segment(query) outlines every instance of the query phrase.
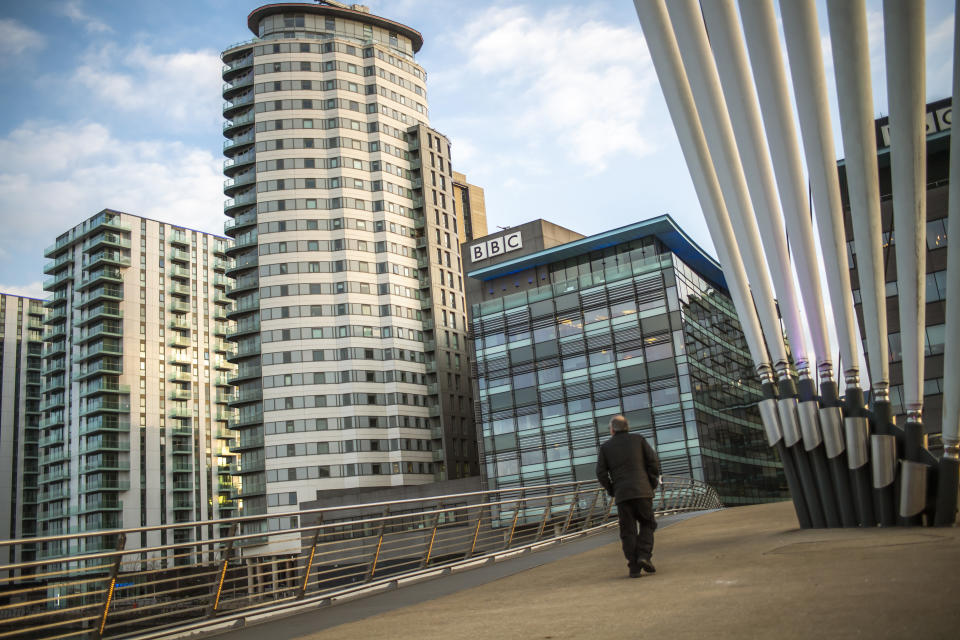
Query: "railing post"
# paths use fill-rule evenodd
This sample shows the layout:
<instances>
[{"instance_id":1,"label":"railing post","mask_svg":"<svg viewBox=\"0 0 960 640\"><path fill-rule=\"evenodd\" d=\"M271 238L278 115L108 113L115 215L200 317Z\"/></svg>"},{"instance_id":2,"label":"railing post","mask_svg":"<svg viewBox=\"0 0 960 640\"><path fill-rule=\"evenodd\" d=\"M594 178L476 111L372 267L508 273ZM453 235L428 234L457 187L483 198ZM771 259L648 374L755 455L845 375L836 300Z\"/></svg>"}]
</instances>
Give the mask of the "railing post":
<instances>
[{"instance_id":1,"label":"railing post","mask_svg":"<svg viewBox=\"0 0 960 640\"><path fill-rule=\"evenodd\" d=\"M470 548L465 555L464 559L469 559L475 551L479 533L482 521L484 504L481 504L478 513L477 521Z\"/></svg>"},{"instance_id":2,"label":"railing post","mask_svg":"<svg viewBox=\"0 0 960 640\"><path fill-rule=\"evenodd\" d=\"M434 515L431 536L423 558L421 562L420 568L425 568L428 566L435 540L439 523L440 513L435 513ZM438 510L443 508L443 502L441 501L434 507Z\"/></svg>"},{"instance_id":3,"label":"railing post","mask_svg":"<svg viewBox=\"0 0 960 640\"><path fill-rule=\"evenodd\" d=\"M103 610L99 624L97 628L92 635L94 640L101 640L113 598L116 583L123 555L122 552L125 546L126 535L121 532L118 536L117 548L118 554L111 569L109 579L109 585L106 594Z\"/></svg>"},{"instance_id":4,"label":"railing post","mask_svg":"<svg viewBox=\"0 0 960 640\"><path fill-rule=\"evenodd\" d=\"M223 553L223 559L218 584L213 601L207 611L207 616L211 617L215 616L218 609L225 577L235 540L233 538L237 535L238 523L232 523L229 533L229 539Z\"/></svg>"},{"instance_id":5,"label":"railing post","mask_svg":"<svg viewBox=\"0 0 960 640\"><path fill-rule=\"evenodd\" d=\"M534 542L536 542L541 539L552 510L552 494L547 499L544 512L544 516L539 526Z\"/></svg>"},{"instance_id":6,"label":"railing post","mask_svg":"<svg viewBox=\"0 0 960 640\"><path fill-rule=\"evenodd\" d=\"M583 526L581 527L581 531L585 531L587 530L592 519L593 511L599 498L600 492L604 490L602 488L598 488L594 493L594 497L590 507L584 520Z\"/></svg>"},{"instance_id":7,"label":"railing post","mask_svg":"<svg viewBox=\"0 0 960 640\"><path fill-rule=\"evenodd\" d=\"M560 535L566 534L572 519L574 511L579 499L580 489L580 483L577 483L575 492L572 500L571 501L569 511L562 530Z\"/></svg>"},{"instance_id":8,"label":"railing post","mask_svg":"<svg viewBox=\"0 0 960 640\"><path fill-rule=\"evenodd\" d=\"M317 528L311 543L311 549L304 569L304 573L297 597L297 599L301 599L305 597L307 587L317 546L321 532L321 526L323 522L323 513L321 512L318 517Z\"/></svg>"},{"instance_id":9,"label":"railing post","mask_svg":"<svg viewBox=\"0 0 960 640\"><path fill-rule=\"evenodd\" d=\"M519 499L518 499L509 534L505 542L503 549L508 549L512 543L518 518L520 513L521 507L525 502L524 494L525 492L521 489Z\"/></svg>"},{"instance_id":10,"label":"railing post","mask_svg":"<svg viewBox=\"0 0 960 640\"><path fill-rule=\"evenodd\" d=\"M371 561L369 569L365 581L368 582L373 579L378 561L384 537L386 520L390 512L390 508L388 504L384 509L378 533L378 539L374 555Z\"/></svg>"}]
</instances>

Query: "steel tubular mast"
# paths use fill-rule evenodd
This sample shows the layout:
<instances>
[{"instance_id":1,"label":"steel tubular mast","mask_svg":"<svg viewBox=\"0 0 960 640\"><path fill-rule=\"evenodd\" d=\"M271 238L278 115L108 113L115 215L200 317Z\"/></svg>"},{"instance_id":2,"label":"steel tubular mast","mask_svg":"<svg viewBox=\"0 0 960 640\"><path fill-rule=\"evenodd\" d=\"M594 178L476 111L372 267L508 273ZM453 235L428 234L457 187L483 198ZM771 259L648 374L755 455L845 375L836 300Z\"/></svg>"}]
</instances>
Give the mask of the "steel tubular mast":
<instances>
[{"instance_id":1,"label":"steel tubular mast","mask_svg":"<svg viewBox=\"0 0 960 640\"><path fill-rule=\"evenodd\" d=\"M923 73L923 3L894 0L885 1L895 228L907 230L897 246L898 276L904 285L899 326L912 345L904 352L908 419L906 432L893 423L890 400L885 287L876 141L874 131L864 0L827 0L868 351L872 354L870 412L866 408L860 382L844 226L816 12L812 0L781 0L785 36L805 153L845 378L845 407L841 410L828 343L826 314L821 299L818 263L800 155L771 2L740 0L749 64L732 0L714 0L701 6L694 0L634 0L635 5L674 125L766 394L760 410L770 445L779 447L801 526L864 526L923 523L923 515L940 524L952 523L956 515L960 424L959 390L944 400L944 456L939 465L922 444L923 337L925 294L925 115ZM769 280L773 279L799 373L799 395L790 371ZM804 316L809 323L822 384L817 395L801 330ZM960 332L956 292L948 309L947 350ZM945 391L957 386L959 352L945 369ZM807 313L797 303L787 244L794 258ZM929 475L938 470L940 504L931 509ZM960 208L957 197L951 197L951 215ZM960 72L956 73L956 94L960 95Z\"/></svg>"},{"instance_id":2,"label":"steel tubular mast","mask_svg":"<svg viewBox=\"0 0 960 640\"><path fill-rule=\"evenodd\" d=\"M936 525L950 525L955 522L957 511L957 490L960 479L960 241L948 245L945 348L944 353L944 376L942 425L943 455L939 462L937 496L935 519ZM949 176L948 222L954 230L960 229L960 136L951 136ZM955 4L954 59L953 70L953 101L960 99L960 0Z\"/></svg>"},{"instance_id":3,"label":"steel tubular mast","mask_svg":"<svg viewBox=\"0 0 960 640\"><path fill-rule=\"evenodd\" d=\"M817 389L811 375L803 329L803 311L799 304L794 285L784 220L779 201L759 109L732 0L718 0L701 5L731 122L742 162L765 255L773 279L799 379L796 415L800 425L804 449L809 459L827 526L841 527L840 514L824 448L818 417ZM794 249L794 255L800 257L804 267L803 279L806 284L812 279L819 298L819 284L814 261L809 258L802 243L805 231L813 251L812 232L808 217L791 210L790 229L800 247ZM818 366L832 372L821 305L819 314L812 314L811 330L816 337Z\"/></svg>"},{"instance_id":4,"label":"steel tubular mast","mask_svg":"<svg viewBox=\"0 0 960 640\"><path fill-rule=\"evenodd\" d=\"M690 85L696 107L705 125L704 131L710 155L714 158L721 189L732 224L736 230L764 337L772 355L779 397L777 404L784 440L794 460L813 526L822 528L827 522L810 459L801 441L802 437L797 408L797 390L791 373L773 290L767 270L778 273L780 263L765 264L759 230L745 174L737 148L729 111L723 97L718 74L711 55L709 42L698 2L694 0L678 0L668 4L668 12L675 31L682 61L691 81ZM784 313L789 316L792 310L785 306Z\"/></svg>"},{"instance_id":5,"label":"steel tubular mast","mask_svg":"<svg viewBox=\"0 0 960 640\"><path fill-rule=\"evenodd\" d=\"M722 263L732 299L738 313L749 351L764 389L765 397L759 404L769 446L777 448L781 456L799 522L805 527L811 526L812 521L793 456L786 444L777 409L775 379L743 262L705 136L666 8L663 0L635 0L635 6L681 147L709 230ZM781 338L778 351L776 340L770 344L779 358L786 358Z\"/></svg>"},{"instance_id":6,"label":"steel tubular mast","mask_svg":"<svg viewBox=\"0 0 960 640\"><path fill-rule=\"evenodd\" d=\"M827 462L841 522L845 526L856 526L857 522L846 459L841 415L829 343L806 180L804 174L799 143L794 125L784 64L777 36L777 27L772 3L764 1L747 3L741 17L767 139L778 142L769 146L791 249L795 261L800 289L815 351L820 382L819 403L811 401L812 390L801 374L801 417L823 442L823 454ZM841 263L838 267L845 278L832 279L830 290L837 318L846 320L852 311L848 272ZM834 249L829 255L839 255L833 234L821 233L820 242ZM729 21L736 24L731 1L723 3ZM831 224L820 226L826 233L834 229ZM848 341L841 351L853 351ZM816 406L816 415L809 415ZM855 371L857 361L851 361Z\"/></svg>"}]
</instances>

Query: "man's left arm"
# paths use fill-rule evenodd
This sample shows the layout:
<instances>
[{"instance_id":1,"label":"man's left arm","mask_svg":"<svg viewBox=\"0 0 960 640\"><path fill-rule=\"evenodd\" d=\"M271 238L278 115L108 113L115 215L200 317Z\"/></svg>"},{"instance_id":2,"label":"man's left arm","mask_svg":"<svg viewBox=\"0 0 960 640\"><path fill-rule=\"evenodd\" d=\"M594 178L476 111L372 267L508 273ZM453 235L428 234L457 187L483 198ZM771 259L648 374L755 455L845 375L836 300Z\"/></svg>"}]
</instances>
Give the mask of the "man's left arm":
<instances>
[{"instance_id":1,"label":"man's left arm","mask_svg":"<svg viewBox=\"0 0 960 640\"><path fill-rule=\"evenodd\" d=\"M598 458L596 468L596 473L598 481L604 488L610 496L614 495L612 482L609 476L609 470L602 447L598 451Z\"/></svg>"}]
</instances>

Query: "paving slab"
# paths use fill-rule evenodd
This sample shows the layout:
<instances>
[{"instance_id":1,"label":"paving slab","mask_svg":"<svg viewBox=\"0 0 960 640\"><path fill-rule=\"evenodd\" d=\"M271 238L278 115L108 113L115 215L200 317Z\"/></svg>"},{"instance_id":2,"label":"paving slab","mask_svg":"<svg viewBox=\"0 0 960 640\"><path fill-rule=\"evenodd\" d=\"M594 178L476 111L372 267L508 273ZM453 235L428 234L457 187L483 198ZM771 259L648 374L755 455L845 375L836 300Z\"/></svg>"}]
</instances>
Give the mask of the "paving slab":
<instances>
[{"instance_id":1,"label":"paving slab","mask_svg":"<svg viewBox=\"0 0 960 640\"><path fill-rule=\"evenodd\" d=\"M727 509L687 520L658 532L654 557L658 573L630 580L617 541L474 587L298 637L304 640L325 640L369 638L414 638L421 640L460 638L513 638L553 640L580 638L834 638L960 638L960 528L923 529L919 528L800 530L789 502Z\"/></svg>"}]
</instances>

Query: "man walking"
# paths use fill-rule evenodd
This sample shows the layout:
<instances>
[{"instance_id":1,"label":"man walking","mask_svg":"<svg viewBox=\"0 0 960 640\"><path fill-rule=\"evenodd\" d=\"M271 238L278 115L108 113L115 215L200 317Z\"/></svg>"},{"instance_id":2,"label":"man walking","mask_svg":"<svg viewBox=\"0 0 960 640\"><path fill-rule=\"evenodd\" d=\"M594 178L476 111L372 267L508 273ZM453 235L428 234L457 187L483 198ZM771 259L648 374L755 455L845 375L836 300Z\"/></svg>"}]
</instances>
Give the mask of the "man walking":
<instances>
[{"instance_id":1,"label":"man walking","mask_svg":"<svg viewBox=\"0 0 960 640\"><path fill-rule=\"evenodd\" d=\"M641 434L630 434L627 420L623 415L616 415L609 422L611 438L602 444L599 450L596 473L600 483L615 500L618 511L620 535L631 578L640 578L642 570L654 574L656 570L651 561L656 523L653 507L653 494L659 482L660 466L657 454Z\"/></svg>"}]
</instances>

